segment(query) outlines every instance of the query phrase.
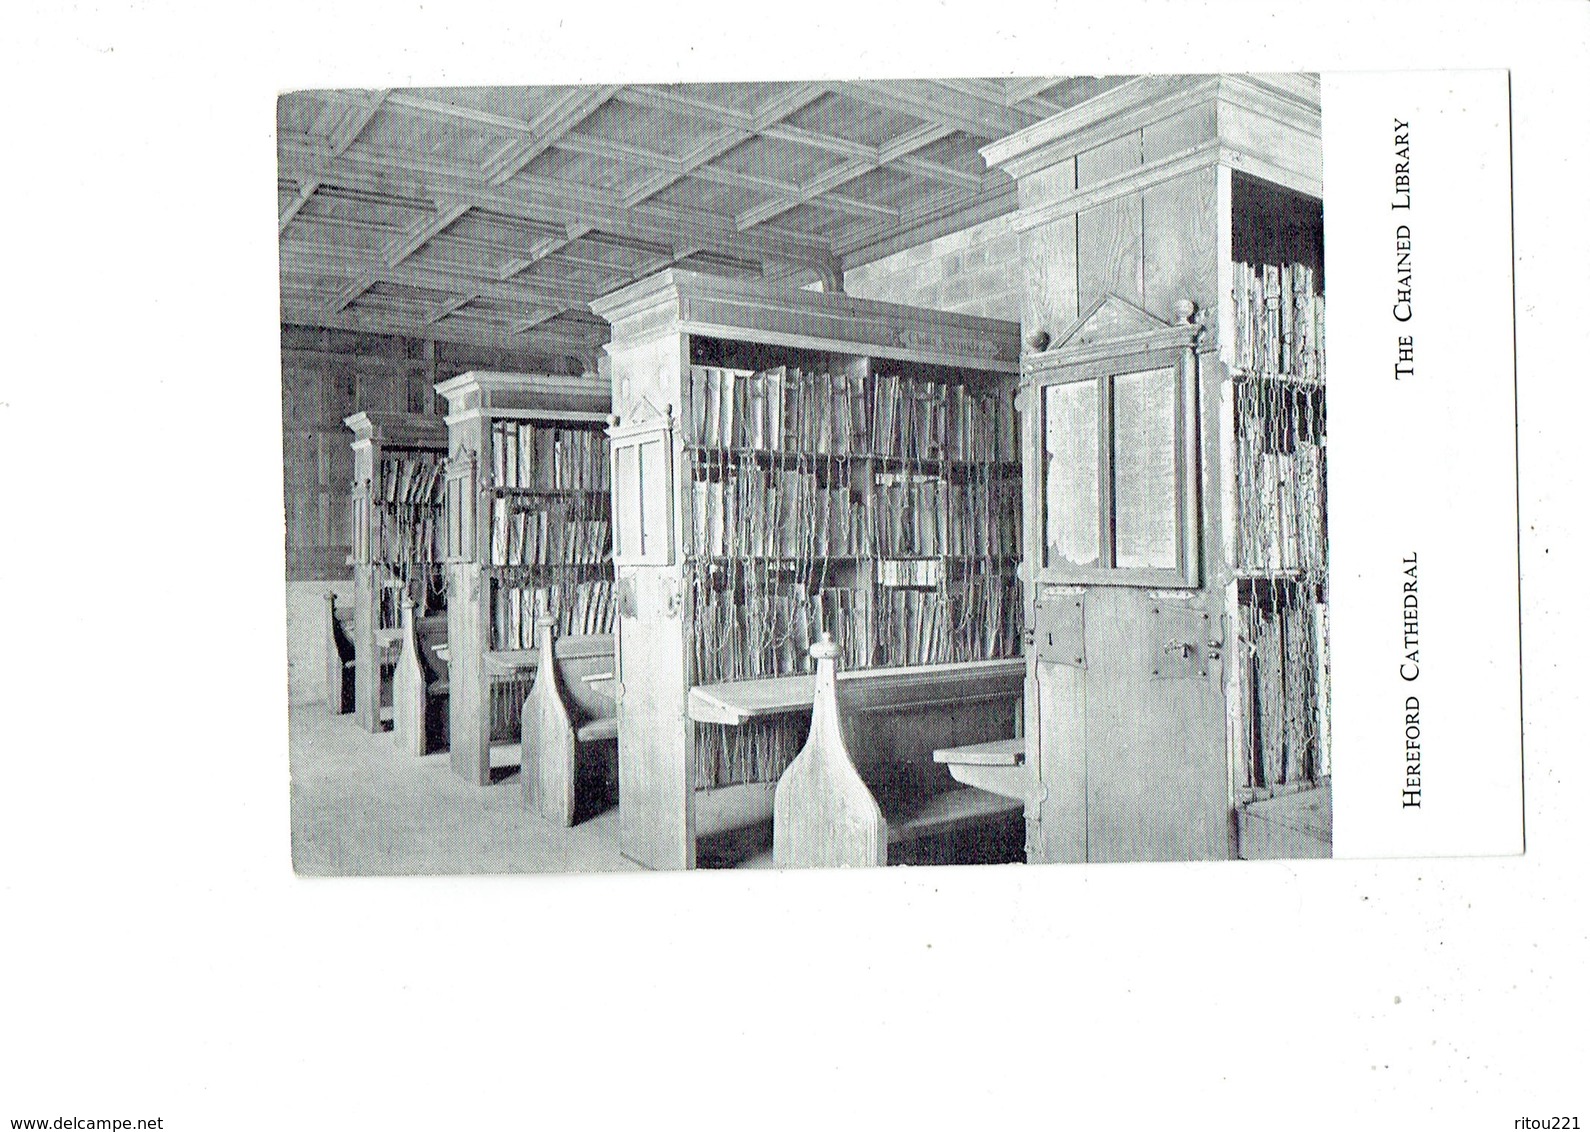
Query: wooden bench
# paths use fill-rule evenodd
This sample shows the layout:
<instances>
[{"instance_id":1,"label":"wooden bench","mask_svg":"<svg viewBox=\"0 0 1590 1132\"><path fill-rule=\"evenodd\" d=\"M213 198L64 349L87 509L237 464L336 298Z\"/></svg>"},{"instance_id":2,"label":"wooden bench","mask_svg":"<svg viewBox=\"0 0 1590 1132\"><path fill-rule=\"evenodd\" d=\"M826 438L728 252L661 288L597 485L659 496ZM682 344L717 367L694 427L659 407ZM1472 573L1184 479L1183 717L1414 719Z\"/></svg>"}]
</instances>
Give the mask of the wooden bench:
<instances>
[{"instance_id":1,"label":"wooden bench","mask_svg":"<svg viewBox=\"0 0 1590 1132\"><path fill-rule=\"evenodd\" d=\"M399 631L399 652L392 685L394 739L399 753L418 757L447 746L449 668L438 652L446 646L447 619L445 614L416 618L414 599L405 594L401 604L401 623Z\"/></svg>"},{"instance_id":2,"label":"wooden bench","mask_svg":"<svg viewBox=\"0 0 1590 1132\"><path fill-rule=\"evenodd\" d=\"M933 753L934 763L945 766L956 781L1018 802L1022 805L1027 827L1026 846L1029 859L1036 853L1039 842L1039 821L1040 807L1047 794L1034 765L1027 761L1027 740L1019 736L970 745L936 749Z\"/></svg>"},{"instance_id":3,"label":"wooden bench","mask_svg":"<svg viewBox=\"0 0 1590 1132\"><path fill-rule=\"evenodd\" d=\"M878 760L866 758L860 763L851 755L855 744L837 693L836 646L826 634L810 651L817 661L810 733L806 744L780 777L774 796L774 862L781 867L873 866L897 863L980 859L974 847L1001 837L1008 839L1023 816L1023 802L970 786L923 790L920 784L882 774ZM958 851L943 853L945 844Z\"/></svg>"},{"instance_id":4,"label":"wooden bench","mask_svg":"<svg viewBox=\"0 0 1590 1132\"><path fill-rule=\"evenodd\" d=\"M611 798L616 782L617 719L612 677L615 667L614 636L608 634L555 638L555 619L544 615L537 617L535 678L521 715L521 775L525 805L549 820L568 827L575 823L581 797Z\"/></svg>"},{"instance_id":5,"label":"wooden bench","mask_svg":"<svg viewBox=\"0 0 1590 1132\"><path fill-rule=\"evenodd\" d=\"M351 625L345 623L336 605L336 594L329 591L325 594L326 604L324 651L326 700L329 710L334 714L345 714L352 711L354 705L355 651L352 639Z\"/></svg>"}]
</instances>

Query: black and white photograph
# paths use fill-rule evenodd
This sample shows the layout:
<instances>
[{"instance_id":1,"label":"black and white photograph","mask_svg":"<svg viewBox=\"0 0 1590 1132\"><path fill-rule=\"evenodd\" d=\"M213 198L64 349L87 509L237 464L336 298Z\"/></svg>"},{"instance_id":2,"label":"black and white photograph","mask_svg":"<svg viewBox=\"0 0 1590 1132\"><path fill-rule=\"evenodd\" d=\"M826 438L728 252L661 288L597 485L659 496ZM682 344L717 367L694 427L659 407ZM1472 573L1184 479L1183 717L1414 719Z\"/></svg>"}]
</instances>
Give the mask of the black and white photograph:
<instances>
[{"instance_id":1,"label":"black and white photograph","mask_svg":"<svg viewBox=\"0 0 1590 1132\"><path fill-rule=\"evenodd\" d=\"M730 1128L1403 1130L1559 1132L1590 1122L1584 640L1583 270L1590 261L1590 7L1573 0L1282 5L1255 0L1062 0L534 5L295 0L221 10L179 0L22 6L6 27L8 363L0 369L6 724L0 788L0 1129L99 1132Z\"/></svg>"},{"instance_id":2,"label":"black and white photograph","mask_svg":"<svg viewBox=\"0 0 1590 1132\"><path fill-rule=\"evenodd\" d=\"M1324 215L1319 77L1287 74L302 91L278 101L284 459L291 656L294 862L306 874L1307 858L1331 855L1331 802Z\"/></svg>"}]
</instances>

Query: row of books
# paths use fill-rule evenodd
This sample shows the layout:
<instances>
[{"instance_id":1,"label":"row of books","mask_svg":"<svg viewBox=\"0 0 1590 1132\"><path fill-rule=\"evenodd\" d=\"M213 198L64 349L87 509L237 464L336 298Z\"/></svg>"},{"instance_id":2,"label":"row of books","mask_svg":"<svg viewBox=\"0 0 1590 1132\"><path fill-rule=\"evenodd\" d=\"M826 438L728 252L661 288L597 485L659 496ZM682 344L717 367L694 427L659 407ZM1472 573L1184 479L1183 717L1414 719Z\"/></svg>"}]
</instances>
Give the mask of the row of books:
<instances>
[{"instance_id":1,"label":"row of books","mask_svg":"<svg viewBox=\"0 0 1590 1132\"><path fill-rule=\"evenodd\" d=\"M500 421L493 424L491 452L493 484L498 487L551 491L583 491L604 492L610 490L610 471L607 436L596 428L558 428L536 423Z\"/></svg>"},{"instance_id":2,"label":"row of books","mask_svg":"<svg viewBox=\"0 0 1590 1132\"><path fill-rule=\"evenodd\" d=\"M609 561L611 557L611 525L605 517L591 517L589 508L559 500L539 500L534 504L499 496L493 498L490 558L491 564L500 566L545 565L584 565Z\"/></svg>"},{"instance_id":3,"label":"row of books","mask_svg":"<svg viewBox=\"0 0 1590 1132\"><path fill-rule=\"evenodd\" d=\"M445 528L439 511L429 508L376 508L372 515L369 554L370 561L390 565L443 562L445 554Z\"/></svg>"},{"instance_id":4,"label":"row of books","mask_svg":"<svg viewBox=\"0 0 1590 1132\"><path fill-rule=\"evenodd\" d=\"M718 367L691 366L685 422L687 444L717 449L812 453L826 455L865 454L869 437L867 385L862 375L805 371L795 367L779 367L759 372Z\"/></svg>"},{"instance_id":5,"label":"row of books","mask_svg":"<svg viewBox=\"0 0 1590 1132\"><path fill-rule=\"evenodd\" d=\"M877 455L911 459L942 459L972 461L994 461L1007 458L1010 446L1004 425L1005 418L998 389L974 390L966 386L886 373L876 378L873 450Z\"/></svg>"},{"instance_id":6,"label":"row of books","mask_svg":"<svg viewBox=\"0 0 1590 1132\"><path fill-rule=\"evenodd\" d=\"M556 636L604 634L612 631L614 607L611 579L543 586L493 585L490 601L490 647L494 650L530 649L535 647L535 618L537 609L546 608L556 620Z\"/></svg>"},{"instance_id":7,"label":"row of books","mask_svg":"<svg viewBox=\"0 0 1590 1132\"><path fill-rule=\"evenodd\" d=\"M1328 757L1322 743L1323 672L1325 664L1325 606L1313 600L1311 586L1275 582L1272 594L1280 600L1246 600L1241 607L1247 663L1238 665L1239 700L1247 706L1247 727L1238 737L1239 778L1243 786L1257 789L1315 784L1321 779Z\"/></svg>"},{"instance_id":8,"label":"row of books","mask_svg":"<svg viewBox=\"0 0 1590 1132\"><path fill-rule=\"evenodd\" d=\"M748 465L727 467L713 478L691 478L690 552L697 558L746 557L754 558L897 557L946 555L960 557L1013 557L1020 554L1020 482L1000 479L960 480L885 472L875 473L871 522L866 499L844 484L825 484L814 472L802 469Z\"/></svg>"},{"instance_id":9,"label":"row of books","mask_svg":"<svg viewBox=\"0 0 1590 1132\"><path fill-rule=\"evenodd\" d=\"M1293 377L1305 381L1324 381L1325 298L1312 267L1301 263L1253 265L1235 262L1233 285L1234 316L1234 365L1240 370Z\"/></svg>"},{"instance_id":10,"label":"row of books","mask_svg":"<svg viewBox=\"0 0 1590 1132\"><path fill-rule=\"evenodd\" d=\"M1323 392L1288 388L1260 380L1243 380L1236 383L1235 420L1237 433L1235 454L1237 567L1248 572L1302 571L1321 574L1327 567L1326 470Z\"/></svg>"},{"instance_id":11,"label":"row of books","mask_svg":"<svg viewBox=\"0 0 1590 1132\"><path fill-rule=\"evenodd\" d=\"M1020 583L1012 577L972 578L963 586L937 592L895 588L882 593L876 613L879 654L878 663L886 667L940 664L1018 656L1023 615Z\"/></svg>"},{"instance_id":12,"label":"row of books","mask_svg":"<svg viewBox=\"0 0 1590 1132\"><path fill-rule=\"evenodd\" d=\"M533 670L520 669L511 675L493 677L489 686L490 735L493 743L518 742L521 738L521 724L523 707L533 687Z\"/></svg>"},{"instance_id":13,"label":"row of books","mask_svg":"<svg viewBox=\"0 0 1590 1132\"><path fill-rule=\"evenodd\" d=\"M1023 611L1020 583L1012 577L971 577L950 588L931 591L904 588L881 591L874 611L856 590L832 587L810 595L799 583L775 583L735 600L733 594L713 589L693 590L690 611L698 685L811 672L815 668L809 654L810 644L827 630L840 648L840 670L961 662L1019 656Z\"/></svg>"},{"instance_id":14,"label":"row of books","mask_svg":"<svg viewBox=\"0 0 1590 1132\"><path fill-rule=\"evenodd\" d=\"M445 457L440 454L383 452L377 479L372 486L373 501L378 503L435 505L442 502L445 479Z\"/></svg>"},{"instance_id":15,"label":"row of books","mask_svg":"<svg viewBox=\"0 0 1590 1132\"><path fill-rule=\"evenodd\" d=\"M866 500L852 494L848 486L823 484L813 472L789 468L749 467L729 469L717 478L691 480L690 552L697 558L745 557L822 558L864 554L866 550Z\"/></svg>"},{"instance_id":16,"label":"row of books","mask_svg":"<svg viewBox=\"0 0 1590 1132\"><path fill-rule=\"evenodd\" d=\"M949 489L946 552L952 556L1017 557L1022 554L1022 485L1019 479L1004 478L961 481L952 481Z\"/></svg>"},{"instance_id":17,"label":"row of books","mask_svg":"<svg viewBox=\"0 0 1590 1132\"><path fill-rule=\"evenodd\" d=\"M713 588L692 588L690 610L696 666L695 683L704 684L804 673L815 670L809 647L826 631L833 636L840 650L839 664L842 670L866 667L871 663L871 634L868 630L866 605L857 591L846 588L825 588L812 595L798 582L776 582L739 594Z\"/></svg>"},{"instance_id":18,"label":"row of books","mask_svg":"<svg viewBox=\"0 0 1590 1132\"><path fill-rule=\"evenodd\" d=\"M1237 566L1247 572L1300 571L1311 574L1322 574L1327 568L1328 546L1324 486L1324 449L1305 443L1292 453L1239 450L1236 528Z\"/></svg>"},{"instance_id":19,"label":"row of books","mask_svg":"<svg viewBox=\"0 0 1590 1132\"><path fill-rule=\"evenodd\" d=\"M879 556L1014 556L1020 554L1020 482L990 479L965 481L891 473L875 473L875 546Z\"/></svg>"},{"instance_id":20,"label":"row of books","mask_svg":"<svg viewBox=\"0 0 1590 1132\"><path fill-rule=\"evenodd\" d=\"M875 477L876 519L876 545L883 556L939 555L946 544L946 482L938 478L920 478L881 473Z\"/></svg>"},{"instance_id":21,"label":"row of books","mask_svg":"<svg viewBox=\"0 0 1590 1132\"><path fill-rule=\"evenodd\" d=\"M694 785L696 789L708 789L744 783L776 781L805 744L810 725L809 713L759 720L742 726L696 725L694 744Z\"/></svg>"},{"instance_id":22,"label":"row of books","mask_svg":"<svg viewBox=\"0 0 1590 1132\"><path fill-rule=\"evenodd\" d=\"M792 366L755 371L705 366L691 366L685 415L686 443L711 449L807 453L828 456L890 456L908 459L999 460L1010 450L1002 422L1007 421L997 389L978 390L965 384L902 376L806 371Z\"/></svg>"}]
</instances>

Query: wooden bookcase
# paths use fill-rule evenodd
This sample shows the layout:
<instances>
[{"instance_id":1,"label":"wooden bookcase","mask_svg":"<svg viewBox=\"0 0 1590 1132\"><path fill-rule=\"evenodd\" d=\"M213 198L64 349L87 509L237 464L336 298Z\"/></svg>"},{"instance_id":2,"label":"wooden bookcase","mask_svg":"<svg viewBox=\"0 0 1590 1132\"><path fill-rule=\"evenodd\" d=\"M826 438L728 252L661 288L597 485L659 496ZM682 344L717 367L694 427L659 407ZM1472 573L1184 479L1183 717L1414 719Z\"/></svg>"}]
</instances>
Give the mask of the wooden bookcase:
<instances>
[{"instance_id":1,"label":"wooden bookcase","mask_svg":"<svg viewBox=\"0 0 1590 1132\"><path fill-rule=\"evenodd\" d=\"M1016 178L1024 274L1023 359L1026 556L1035 644L1029 656L1027 761L1043 785L1038 860L1202 860L1249 854L1240 837L1252 806L1328 784L1328 673L1324 477L1322 148L1318 80L1289 76L1154 76L1136 79L985 148L984 157ZM1292 856L1329 852L1328 787L1301 801L1300 826L1324 814L1324 828L1290 845Z\"/></svg>"},{"instance_id":2,"label":"wooden bookcase","mask_svg":"<svg viewBox=\"0 0 1590 1132\"><path fill-rule=\"evenodd\" d=\"M1323 207L1319 199L1240 174L1232 175L1232 286L1226 311L1232 327L1228 379L1221 387L1222 490L1228 515L1222 558L1230 568L1225 607L1235 649L1228 675L1228 731L1239 853L1254 857L1278 848L1286 855L1314 855L1329 848L1329 747L1329 608L1324 323ZM1292 835L1276 836L1276 820ZM1307 830L1323 837L1293 836Z\"/></svg>"},{"instance_id":3,"label":"wooden bookcase","mask_svg":"<svg viewBox=\"0 0 1590 1132\"><path fill-rule=\"evenodd\" d=\"M537 602L548 602L560 622L560 635L604 633L611 616L612 571L607 454L608 388L596 375L577 377L473 371L436 385L448 405L445 550L448 594L448 648L451 767L458 775L481 786L491 782L491 742L518 741L518 713L530 687L535 659L534 625Z\"/></svg>"},{"instance_id":4,"label":"wooden bookcase","mask_svg":"<svg viewBox=\"0 0 1590 1132\"><path fill-rule=\"evenodd\" d=\"M1014 324L675 270L638 282L593 305L612 325L614 515L619 595L618 674L621 851L657 869L694 867L700 837L769 819L777 776L799 750L810 721L813 681L808 645L826 629L837 639L843 688L869 702L870 746L884 752L910 749L931 764L932 747L1013 735L1019 728L1021 653L1020 482L1014 397L1019 342Z\"/></svg>"},{"instance_id":5,"label":"wooden bookcase","mask_svg":"<svg viewBox=\"0 0 1590 1132\"><path fill-rule=\"evenodd\" d=\"M354 709L357 724L374 733L383 728L382 705L386 701L401 628L401 601L405 590L413 596L420 616L441 611L447 602L441 550L443 469L447 442L446 427L441 418L401 412L367 411L348 416L343 423L353 432L354 477L350 497L350 527L354 581L352 619L355 660Z\"/></svg>"}]
</instances>

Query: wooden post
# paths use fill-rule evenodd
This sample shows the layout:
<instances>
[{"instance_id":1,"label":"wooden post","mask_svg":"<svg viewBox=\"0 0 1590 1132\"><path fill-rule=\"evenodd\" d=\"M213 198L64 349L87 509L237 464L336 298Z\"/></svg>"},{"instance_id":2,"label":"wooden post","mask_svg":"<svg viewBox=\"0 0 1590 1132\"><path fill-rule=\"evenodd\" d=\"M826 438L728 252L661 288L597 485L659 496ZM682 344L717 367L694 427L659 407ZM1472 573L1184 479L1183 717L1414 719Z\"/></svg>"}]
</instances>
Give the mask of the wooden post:
<instances>
[{"instance_id":1,"label":"wooden post","mask_svg":"<svg viewBox=\"0 0 1590 1132\"><path fill-rule=\"evenodd\" d=\"M405 589L401 602L401 627L400 652L394 676L393 691L394 736L399 753L419 757L425 755L427 742L425 674L420 658L414 612L416 603L412 595Z\"/></svg>"},{"instance_id":2,"label":"wooden post","mask_svg":"<svg viewBox=\"0 0 1590 1132\"><path fill-rule=\"evenodd\" d=\"M839 711L836 687L836 660L839 650L827 632L809 650L817 663L812 719L808 742L779 779L774 797L774 859L779 867L884 866L887 862L887 825L879 807L857 771L847 747Z\"/></svg>"}]
</instances>

